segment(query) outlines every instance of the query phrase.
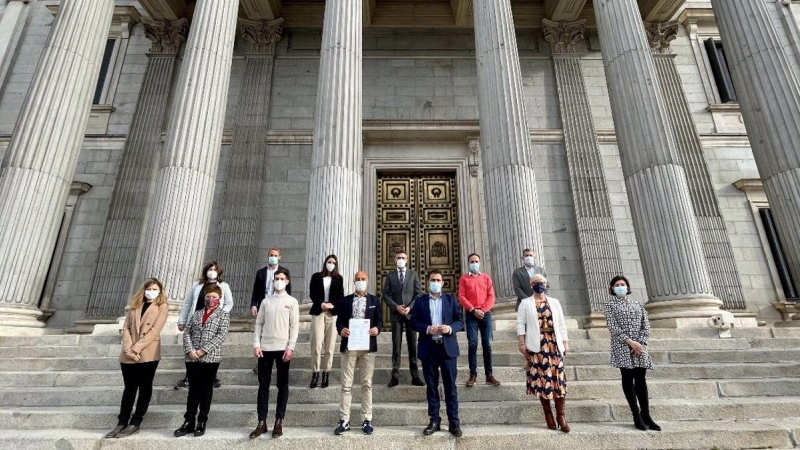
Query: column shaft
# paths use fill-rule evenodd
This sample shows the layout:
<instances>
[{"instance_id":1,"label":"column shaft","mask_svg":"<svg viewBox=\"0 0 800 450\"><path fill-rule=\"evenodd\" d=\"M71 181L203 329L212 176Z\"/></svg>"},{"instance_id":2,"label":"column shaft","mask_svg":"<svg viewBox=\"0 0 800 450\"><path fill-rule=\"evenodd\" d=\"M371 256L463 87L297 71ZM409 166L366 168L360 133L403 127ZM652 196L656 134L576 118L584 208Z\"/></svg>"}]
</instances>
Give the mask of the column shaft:
<instances>
[{"instance_id":1,"label":"column shaft","mask_svg":"<svg viewBox=\"0 0 800 450\"><path fill-rule=\"evenodd\" d=\"M362 168L362 0L334 0L326 2L320 64L310 186L305 277L319 270L328 254L337 254L341 272L348 284L359 267L361 246Z\"/></svg>"},{"instance_id":2,"label":"column shaft","mask_svg":"<svg viewBox=\"0 0 800 450\"><path fill-rule=\"evenodd\" d=\"M716 312L722 303L712 293L711 283L704 257L697 220L694 216L685 173L680 163L670 122L637 4L635 0L596 0L595 11L620 154L650 303L651 320L666 319L656 324L673 325L706 319Z\"/></svg>"},{"instance_id":3,"label":"column shaft","mask_svg":"<svg viewBox=\"0 0 800 450\"><path fill-rule=\"evenodd\" d=\"M500 301L513 301L515 297L510 282L514 268L513 262L518 260L523 249L530 248L534 250L541 265L544 266L544 260L537 191L521 74L514 24L509 0L473 0L477 67L479 87L479 105L483 169L486 195L490 250L496 294Z\"/></svg>"},{"instance_id":4,"label":"column shaft","mask_svg":"<svg viewBox=\"0 0 800 450\"><path fill-rule=\"evenodd\" d=\"M166 144L155 182L155 193L150 209L139 277L158 277L165 285L165 289L171 302L180 302L192 279L197 277L205 251L225 116L238 11L238 0L199 0L196 6L183 60L168 131Z\"/></svg>"},{"instance_id":5,"label":"column shaft","mask_svg":"<svg viewBox=\"0 0 800 450\"><path fill-rule=\"evenodd\" d=\"M0 260L0 270L5 274L0 282L0 325L45 326L35 320L40 314L37 308L63 214L67 196L80 152L114 6L113 0L63 0L53 24L20 114L0 171L0 214L7 219L0 232L0 250L5 257Z\"/></svg>"},{"instance_id":6,"label":"column shaft","mask_svg":"<svg viewBox=\"0 0 800 450\"><path fill-rule=\"evenodd\" d=\"M753 153L775 220L776 225L790 269L795 279L800 279L800 227L797 222L800 215L800 75L792 65L789 44L781 39L768 10L767 4L762 1L734 2L713 0L712 4L723 43Z\"/></svg>"}]
</instances>

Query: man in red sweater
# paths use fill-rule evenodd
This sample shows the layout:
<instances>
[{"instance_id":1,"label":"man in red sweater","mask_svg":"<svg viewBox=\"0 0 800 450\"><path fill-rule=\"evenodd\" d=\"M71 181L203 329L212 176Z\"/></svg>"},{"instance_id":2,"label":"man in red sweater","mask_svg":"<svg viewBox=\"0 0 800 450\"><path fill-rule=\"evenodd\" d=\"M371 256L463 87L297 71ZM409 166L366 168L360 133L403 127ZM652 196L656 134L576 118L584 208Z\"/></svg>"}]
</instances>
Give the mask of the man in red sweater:
<instances>
[{"instance_id":1,"label":"man in red sweater","mask_svg":"<svg viewBox=\"0 0 800 450\"><path fill-rule=\"evenodd\" d=\"M497 387L501 383L493 376L492 363L492 319L491 310L495 302L495 297L492 280L490 276L480 271L480 256L474 253L468 257L469 267L469 273L462 275L459 282L458 293L459 302L465 310L465 320L468 342L468 356L470 376L466 384L467 388L475 385L477 381L477 360L478 332L480 331L486 383Z\"/></svg>"}]
</instances>

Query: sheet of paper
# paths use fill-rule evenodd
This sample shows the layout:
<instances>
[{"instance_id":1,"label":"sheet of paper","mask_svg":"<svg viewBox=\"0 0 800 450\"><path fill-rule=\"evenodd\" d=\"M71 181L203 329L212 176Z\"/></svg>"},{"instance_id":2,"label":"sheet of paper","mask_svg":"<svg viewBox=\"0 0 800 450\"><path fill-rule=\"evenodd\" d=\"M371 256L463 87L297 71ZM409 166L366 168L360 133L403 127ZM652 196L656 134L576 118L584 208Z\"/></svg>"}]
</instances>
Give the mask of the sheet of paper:
<instances>
[{"instance_id":1,"label":"sheet of paper","mask_svg":"<svg viewBox=\"0 0 800 450\"><path fill-rule=\"evenodd\" d=\"M350 335L348 339L348 350L360 351L362 350L370 350L370 338L369 334L370 324L370 319L350 319L349 326Z\"/></svg>"}]
</instances>

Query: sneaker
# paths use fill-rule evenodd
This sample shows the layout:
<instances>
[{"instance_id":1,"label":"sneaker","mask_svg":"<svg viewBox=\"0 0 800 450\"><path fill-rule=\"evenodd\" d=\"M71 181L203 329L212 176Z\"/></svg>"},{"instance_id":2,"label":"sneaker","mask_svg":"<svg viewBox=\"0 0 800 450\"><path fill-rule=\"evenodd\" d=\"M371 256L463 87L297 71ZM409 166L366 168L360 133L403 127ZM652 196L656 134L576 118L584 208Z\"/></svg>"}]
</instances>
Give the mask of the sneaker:
<instances>
[{"instance_id":1,"label":"sneaker","mask_svg":"<svg viewBox=\"0 0 800 450\"><path fill-rule=\"evenodd\" d=\"M337 427L334 431L335 435L341 435L348 431L351 429L349 421L340 420Z\"/></svg>"},{"instance_id":2,"label":"sneaker","mask_svg":"<svg viewBox=\"0 0 800 450\"><path fill-rule=\"evenodd\" d=\"M362 424L362 430L365 435L372 435L374 430L370 420L364 420Z\"/></svg>"},{"instance_id":3,"label":"sneaker","mask_svg":"<svg viewBox=\"0 0 800 450\"><path fill-rule=\"evenodd\" d=\"M188 378L183 378L178 381L174 387L175 390L178 390L184 388L188 388L189 384L188 383Z\"/></svg>"},{"instance_id":4,"label":"sneaker","mask_svg":"<svg viewBox=\"0 0 800 450\"><path fill-rule=\"evenodd\" d=\"M220 380L215 378L214 383L214 388L219 388L221 387L221 383Z\"/></svg>"}]
</instances>

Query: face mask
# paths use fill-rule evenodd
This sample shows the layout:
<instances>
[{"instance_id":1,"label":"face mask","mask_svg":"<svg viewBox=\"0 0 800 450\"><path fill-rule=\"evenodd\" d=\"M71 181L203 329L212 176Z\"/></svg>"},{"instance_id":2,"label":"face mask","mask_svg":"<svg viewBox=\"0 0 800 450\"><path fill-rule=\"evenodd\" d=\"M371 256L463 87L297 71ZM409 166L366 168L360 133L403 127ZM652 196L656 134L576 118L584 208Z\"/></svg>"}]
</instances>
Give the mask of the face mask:
<instances>
[{"instance_id":1,"label":"face mask","mask_svg":"<svg viewBox=\"0 0 800 450\"><path fill-rule=\"evenodd\" d=\"M205 306L209 308L213 308L218 306L220 302L220 299L218 298L206 297L205 300Z\"/></svg>"},{"instance_id":2,"label":"face mask","mask_svg":"<svg viewBox=\"0 0 800 450\"><path fill-rule=\"evenodd\" d=\"M546 287L544 284L537 284L533 286L533 291L536 293L540 294L545 292L547 288Z\"/></svg>"},{"instance_id":3,"label":"face mask","mask_svg":"<svg viewBox=\"0 0 800 450\"><path fill-rule=\"evenodd\" d=\"M336 266L335 264L329 264L331 263L327 264L326 263L326 268L328 272L333 272L335 270Z\"/></svg>"},{"instance_id":4,"label":"face mask","mask_svg":"<svg viewBox=\"0 0 800 450\"><path fill-rule=\"evenodd\" d=\"M159 296L160 292L159 290L155 289L149 289L151 290L146 290L144 293L145 298L150 301L154 300Z\"/></svg>"},{"instance_id":5,"label":"face mask","mask_svg":"<svg viewBox=\"0 0 800 450\"><path fill-rule=\"evenodd\" d=\"M277 292L284 291L287 285L286 281L282 280L275 280L273 284L274 290Z\"/></svg>"},{"instance_id":6,"label":"face mask","mask_svg":"<svg viewBox=\"0 0 800 450\"><path fill-rule=\"evenodd\" d=\"M534 264L534 258L531 256L528 256L524 257L524 264L527 266L533 266Z\"/></svg>"},{"instance_id":7,"label":"face mask","mask_svg":"<svg viewBox=\"0 0 800 450\"><path fill-rule=\"evenodd\" d=\"M614 292L616 296L621 298L626 296L628 293L628 287L626 286L617 286L613 288L613 292Z\"/></svg>"},{"instance_id":8,"label":"face mask","mask_svg":"<svg viewBox=\"0 0 800 450\"><path fill-rule=\"evenodd\" d=\"M469 266L470 271L474 273L480 272L479 271L480 267L480 263L470 263Z\"/></svg>"},{"instance_id":9,"label":"face mask","mask_svg":"<svg viewBox=\"0 0 800 450\"><path fill-rule=\"evenodd\" d=\"M353 284L355 284L355 288L357 292L365 292L367 288L367 282L365 281L357 281Z\"/></svg>"},{"instance_id":10,"label":"face mask","mask_svg":"<svg viewBox=\"0 0 800 450\"><path fill-rule=\"evenodd\" d=\"M397 259L396 264L398 268L402 269L406 267L406 265L407 261L404 259Z\"/></svg>"},{"instance_id":11,"label":"face mask","mask_svg":"<svg viewBox=\"0 0 800 450\"><path fill-rule=\"evenodd\" d=\"M218 276L218 272L214 270L208 270L206 274L208 279L211 280L216 280Z\"/></svg>"},{"instance_id":12,"label":"face mask","mask_svg":"<svg viewBox=\"0 0 800 450\"><path fill-rule=\"evenodd\" d=\"M268 261L269 265L277 265L279 261L278 257L270 256L269 258L268 256Z\"/></svg>"},{"instance_id":13,"label":"face mask","mask_svg":"<svg viewBox=\"0 0 800 450\"><path fill-rule=\"evenodd\" d=\"M442 283L437 281L433 281L429 283L429 291L433 294L439 294L441 291L442 287Z\"/></svg>"}]
</instances>

